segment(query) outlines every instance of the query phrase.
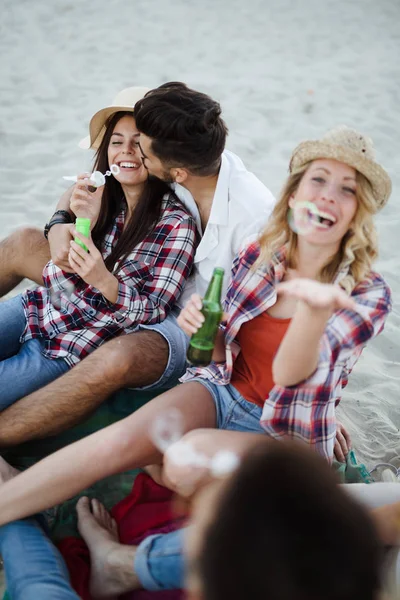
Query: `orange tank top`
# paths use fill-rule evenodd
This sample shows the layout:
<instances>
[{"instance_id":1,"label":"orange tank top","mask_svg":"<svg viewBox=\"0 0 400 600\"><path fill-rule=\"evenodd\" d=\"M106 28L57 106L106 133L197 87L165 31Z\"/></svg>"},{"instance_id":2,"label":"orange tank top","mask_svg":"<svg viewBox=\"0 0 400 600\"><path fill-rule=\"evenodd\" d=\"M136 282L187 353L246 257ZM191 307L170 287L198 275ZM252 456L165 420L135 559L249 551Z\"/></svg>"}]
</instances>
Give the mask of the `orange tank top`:
<instances>
[{"instance_id":1,"label":"orange tank top","mask_svg":"<svg viewBox=\"0 0 400 600\"><path fill-rule=\"evenodd\" d=\"M242 325L238 333L237 337L241 350L233 366L233 371L230 383L236 388L245 399L262 407L270 391L274 385L272 374L272 365L274 357L290 323L291 318L279 319L271 316L265 312Z\"/></svg>"}]
</instances>

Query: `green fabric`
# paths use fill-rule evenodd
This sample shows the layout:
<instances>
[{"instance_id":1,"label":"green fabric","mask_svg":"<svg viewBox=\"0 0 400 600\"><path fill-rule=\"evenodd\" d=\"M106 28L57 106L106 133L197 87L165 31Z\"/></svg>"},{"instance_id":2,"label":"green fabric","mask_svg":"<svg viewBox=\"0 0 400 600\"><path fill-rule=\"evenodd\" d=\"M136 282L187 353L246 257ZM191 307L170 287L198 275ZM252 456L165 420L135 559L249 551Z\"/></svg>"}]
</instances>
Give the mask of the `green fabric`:
<instances>
[{"instance_id":1,"label":"green fabric","mask_svg":"<svg viewBox=\"0 0 400 600\"><path fill-rule=\"evenodd\" d=\"M27 442L14 449L4 452L3 457L18 469L25 469L46 456L67 445L126 417L163 391L140 391L125 389L115 394L102 404L86 421L59 435L42 440ZM139 473L139 468L112 476L98 482L78 495L58 506L55 512L55 520L50 525L52 537L55 541L71 535L77 535L75 506L79 497L83 495L100 498L108 510L123 498L128 495L131 490L135 476Z\"/></svg>"}]
</instances>

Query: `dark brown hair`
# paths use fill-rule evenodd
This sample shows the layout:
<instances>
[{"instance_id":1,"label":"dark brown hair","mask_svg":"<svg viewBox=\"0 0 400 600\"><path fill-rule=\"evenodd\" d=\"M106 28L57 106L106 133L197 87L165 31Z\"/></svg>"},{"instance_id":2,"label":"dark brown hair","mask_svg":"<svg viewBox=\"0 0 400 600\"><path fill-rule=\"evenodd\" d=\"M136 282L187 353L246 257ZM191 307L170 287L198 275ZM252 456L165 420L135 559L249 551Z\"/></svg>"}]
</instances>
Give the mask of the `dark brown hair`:
<instances>
[{"instance_id":1,"label":"dark brown hair","mask_svg":"<svg viewBox=\"0 0 400 600\"><path fill-rule=\"evenodd\" d=\"M164 164L165 168L176 167L185 167L193 174L201 176L215 175L219 168L228 130L221 116L221 109L220 104L205 94L189 88L183 83L177 82L169 82L147 93L144 98L138 101L134 108L134 114L138 130L152 140L152 151Z\"/></svg>"},{"instance_id":2,"label":"dark brown hair","mask_svg":"<svg viewBox=\"0 0 400 600\"><path fill-rule=\"evenodd\" d=\"M343 491L326 461L306 447L292 442L272 442L260 445L250 452L223 491L217 505L214 518L207 528L198 567L205 600L241 600L245 599L263 600L376 600L380 585L382 549L371 519L364 508Z\"/></svg>"},{"instance_id":3,"label":"dark brown hair","mask_svg":"<svg viewBox=\"0 0 400 600\"><path fill-rule=\"evenodd\" d=\"M172 190L163 181L155 179L147 181L139 200L123 232L111 253L105 260L106 267L112 271L117 261L123 262L135 246L143 240L156 224L160 216L163 196L167 193L172 194ZM107 176L104 188L99 217L92 233L92 239L99 250L106 234L122 208L127 206L121 184L112 176ZM108 157L108 148L111 136L118 121L125 116L130 116L133 120L133 113L128 111L124 112L120 111L112 115L106 123L106 130L104 136L95 156L94 169L104 173L109 170Z\"/></svg>"}]
</instances>

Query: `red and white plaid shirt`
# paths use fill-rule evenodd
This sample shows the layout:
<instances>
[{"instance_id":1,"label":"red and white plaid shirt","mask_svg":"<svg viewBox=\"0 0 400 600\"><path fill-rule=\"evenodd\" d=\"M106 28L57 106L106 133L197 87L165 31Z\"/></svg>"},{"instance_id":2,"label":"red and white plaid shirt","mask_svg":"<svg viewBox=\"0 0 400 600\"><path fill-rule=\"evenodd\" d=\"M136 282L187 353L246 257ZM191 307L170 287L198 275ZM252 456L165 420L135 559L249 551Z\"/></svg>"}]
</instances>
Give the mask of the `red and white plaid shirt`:
<instances>
[{"instance_id":1,"label":"red and white plaid shirt","mask_svg":"<svg viewBox=\"0 0 400 600\"><path fill-rule=\"evenodd\" d=\"M40 337L45 341L44 355L50 358L63 358L71 367L107 340L120 334L133 332L140 324L154 324L162 321L176 302L191 271L195 251L196 237L196 227L193 219L171 194L163 198L160 220L124 261L115 265L114 273L119 282L118 297L116 303L110 303L97 288L87 284L77 275L64 272L51 261L46 266L43 272L44 287L29 290L22 296L27 323L21 342ZM101 249L103 260L109 255L122 233L127 212L123 208L105 238Z\"/></svg>"},{"instance_id":2,"label":"red and white plaid shirt","mask_svg":"<svg viewBox=\"0 0 400 600\"><path fill-rule=\"evenodd\" d=\"M351 294L357 305L357 311L343 310L336 311L329 320L321 340L319 360L316 371L306 380L298 385L290 387L274 386L265 401L260 423L268 434L276 438L287 436L301 440L312 446L328 459L332 459L336 432L335 407L340 400L343 387L347 384L348 375L359 357L367 341L381 332L391 307L390 289L380 275L372 271L368 279L358 284ZM276 284L283 280L286 268L285 261L285 249L281 250L268 268L251 269L259 255L259 244L254 243L242 251L233 263L232 281L227 293L225 309L229 316L225 326L226 352L226 363L213 363L204 368L190 368L181 380L186 382L198 376L224 386L230 382L234 361L240 349L235 339L241 325L259 315L276 303L277 296L275 289ZM334 283L339 282L347 271L340 271Z\"/></svg>"}]
</instances>

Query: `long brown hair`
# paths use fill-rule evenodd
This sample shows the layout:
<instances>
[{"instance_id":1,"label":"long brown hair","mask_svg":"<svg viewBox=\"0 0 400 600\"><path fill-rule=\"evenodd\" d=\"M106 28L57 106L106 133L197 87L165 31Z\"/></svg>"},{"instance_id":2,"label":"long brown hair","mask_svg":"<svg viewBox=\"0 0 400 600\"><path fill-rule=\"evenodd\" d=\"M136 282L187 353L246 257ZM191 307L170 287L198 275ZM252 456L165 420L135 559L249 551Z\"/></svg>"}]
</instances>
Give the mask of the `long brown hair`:
<instances>
[{"instance_id":1,"label":"long brown hair","mask_svg":"<svg viewBox=\"0 0 400 600\"><path fill-rule=\"evenodd\" d=\"M322 269L317 280L326 283L332 283L341 268L348 268L348 273L338 284L350 294L356 285L368 277L373 263L378 254L377 245L377 236L373 216L377 210L377 204L372 192L371 184L362 174L356 171L358 208L350 228L343 238L338 252L334 255ZM270 261L274 262L277 252L282 246L286 246L286 263L288 268L296 268L296 262L295 257L297 245L297 234L293 232L288 223L289 198L296 192L301 180L311 163L307 163L296 171L290 174L284 186L279 199L267 224L259 239L261 251L256 266L266 265Z\"/></svg>"},{"instance_id":2,"label":"long brown hair","mask_svg":"<svg viewBox=\"0 0 400 600\"><path fill-rule=\"evenodd\" d=\"M123 262L135 246L144 239L147 234L152 230L160 217L162 200L164 195L173 193L167 184L160 180L148 180L125 228L112 251L105 261L107 269L111 272L118 260ZM91 236L96 246L99 250L106 234L123 207L128 208L121 184L111 175L107 177L102 196L100 214ZM108 155L108 148L111 136L117 123L125 116L130 116L133 120L133 114L129 111L120 111L112 115L106 123L106 130L104 136L95 156L94 165L94 170L98 170L104 173L109 170Z\"/></svg>"}]
</instances>

